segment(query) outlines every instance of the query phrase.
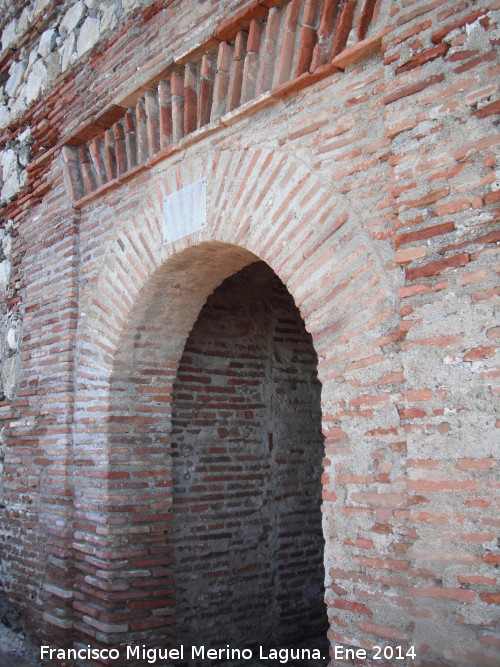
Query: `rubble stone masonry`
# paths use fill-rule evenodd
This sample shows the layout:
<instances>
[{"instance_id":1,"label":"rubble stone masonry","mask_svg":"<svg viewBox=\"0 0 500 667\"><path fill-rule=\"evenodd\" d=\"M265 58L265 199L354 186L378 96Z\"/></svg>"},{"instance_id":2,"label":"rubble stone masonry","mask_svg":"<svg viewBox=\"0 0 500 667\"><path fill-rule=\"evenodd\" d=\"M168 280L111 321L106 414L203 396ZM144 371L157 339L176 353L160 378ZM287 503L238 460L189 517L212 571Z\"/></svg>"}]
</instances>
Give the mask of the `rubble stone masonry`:
<instances>
[{"instance_id":1,"label":"rubble stone masonry","mask_svg":"<svg viewBox=\"0 0 500 667\"><path fill-rule=\"evenodd\" d=\"M0 1L0 378L1 589L25 617L33 642L60 648L174 647L183 642L278 645L327 633L335 666L334 645L367 650L366 665L496 666L500 657L498 463L499 216L500 0L75 0ZM164 240L163 199L200 180L206 185L206 224L173 241ZM415 658L400 661L396 649L414 649ZM382 663L372 649L393 646Z\"/></svg>"}]
</instances>

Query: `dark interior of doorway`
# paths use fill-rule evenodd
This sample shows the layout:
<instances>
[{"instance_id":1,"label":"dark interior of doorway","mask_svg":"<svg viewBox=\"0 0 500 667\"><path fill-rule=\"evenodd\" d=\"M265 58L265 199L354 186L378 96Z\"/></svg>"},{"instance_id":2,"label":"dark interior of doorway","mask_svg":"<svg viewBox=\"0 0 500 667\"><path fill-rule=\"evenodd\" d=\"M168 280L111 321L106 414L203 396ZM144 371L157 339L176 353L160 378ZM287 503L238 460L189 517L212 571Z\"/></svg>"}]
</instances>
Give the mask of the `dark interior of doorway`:
<instances>
[{"instance_id":1,"label":"dark interior of doorway","mask_svg":"<svg viewBox=\"0 0 500 667\"><path fill-rule=\"evenodd\" d=\"M225 280L208 298L188 338L175 381L173 403L173 528L171 539L174 556L175 613L175 643L190 646L272 647L302 644L321 636L326 643L327 620L324 602L323 535L321 517L321 479L324 445L321 430L320 384L317 378L317 359L311 339L293 299L280 279L264 262L255 262Z\"/></svg>"}]
</instances>

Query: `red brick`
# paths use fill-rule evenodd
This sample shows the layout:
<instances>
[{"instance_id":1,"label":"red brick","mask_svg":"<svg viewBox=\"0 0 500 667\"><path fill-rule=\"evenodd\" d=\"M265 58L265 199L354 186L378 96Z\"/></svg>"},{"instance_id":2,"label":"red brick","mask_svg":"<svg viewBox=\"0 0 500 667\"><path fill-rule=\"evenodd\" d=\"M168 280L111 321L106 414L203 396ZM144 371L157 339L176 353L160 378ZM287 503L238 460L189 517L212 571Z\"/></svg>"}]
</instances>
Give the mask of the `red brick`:
<instances>
[{"instance_id":1,"label":"red brick","mask_svg":"<svg viewBox=\"0 0 500 667\"><path fill-rule=\"evenodd\" d=\"M500 593L480 593L479 597L483 601L489 604L500 604Z\"/></svg>"},{"instance_id":2,"label":"red brick","mask_svg":"<svg viewBox=\"0 0 500 667\"><path fill-rule=\"evenodd\" d=\"M458 161L459 160L470 157L483 149L498 145L500 142L500 134L494 134L489 136L488 136L469 143L463 146L454 153L454 159Z\"/></svg>"},{"instance_id":3,"label":"red brick","mask_svg":"<svg viewBox=\"0 0 500 667\"><path fill-rule=\"evenodd\" d=\"M358 613L364 614L369 616L373 616L373 612L367 607L362 603L346 600L340 599L336 599L331 606L335 608L353 612Z\"/></svg>"},{"instance_id":4,"label":"red brick","mask_svg":"<svg viewBox=\"0 0 500 667\"><path fill-rule=\"evenodd\" d=\"M372 622L356 621L356 624L359 629L372 635L395 642L404 642L408 641L408 635L400 629L392 626L386 626L373 623Z\"/></svg>"},{"instance_id":5,"label":"red brick","mask_svg":"<svg viewBox=\"0 0 500 667\"><path fill-rule=\"evenodd\" d=\"M351 497L353 501L367 505L381 507L398 507L406 505L407 499L406 494L400 493L379 493L361 492L352 493Z\"/></svg>"},{"instance_id":6,"label":"red brick","mask_svg":"<svg viewBox=\"0 0 500 667\"><path fill-rule=\"evenodd\" d=\"M461 538L466 542L479 543L490 542L496 538L492 533L462 533Z\"/></svg>"},{"instance_id":7,"label":"red brick","mask_svg":"<svg viewBox=\"0 0 500 667\"><path fill-rule=\"evenodd\" d=\"M493 102L484 106L483 106L473 113L474 116L478 118L485 118L489 116L499 114L500 112L500 99L499 101Z\"/></svg>"},{"instance_id":8,"label":"red brick","mask_svg":"<svg viewBox=\"0 0 500 667\"><path fill-rule=\"evenodd\" d=\"M271 10L268 18L260 60L260 69L257 87L257 96L271 89L273 83L274 73L276 62L276 42L279 30L281 14L279 10Z\"/></svg>"},{"instance_id":9,"label":"red brick","mask_svg":"<svg viewBox=\"0 0 500 667\"><path fill-rule=\"evenodd\" d=\"M479 56L470 60L466 63L455 68L454 69L454 73L459 74L469 71L481 64L485 62L496 61L497 57L497 54L495 50L491 50L491 51L482 56Z\"/></svg>"},{"instance_id":10,"label":"red brick","mask_svg":"<svg viewBox=\"0 0 500 667\"><path fill-rule=\"evenodd\" d=\"M473 348L466 353L463 358L464 361L475 361L480 360L494 356L497 346L483 346L481 347Z\"/></svg>"},{"instance_id":11,"label":"red brick","mask_svg":"<svg viewBox=\"0 0 500 667\"><path fill-rule=\"evenodd\" d=\"M252 20L250 23L249 28L247 44L247 52L253 52L258 53L260 49L263 32L263 23L257 20Z\"/></svg>"},{"instance_id":12,"label":"red brick","mask_svg":"<svg viewBox=\"0 0 500 667\"><path fill-rule=\"evenodd\" d=\"M153 155L160 150L159 123L159 109L157 92L152 91L146 91L145 96L145 107L147 119L147 126L148 148L149 155Z\"/></svg>"},{"instance_id":13,"label":"red brick","mask_svg":"<svg viewBox=\"0 0 500 667\"><path fill-rule=\"evenodd\" d=\"M365 0L362 11L359 14L356 23L356 31L357 37L359 41L364 39L365 37L373 17L377 4L377 0Z\"/></svg>"},{"instance_id":14,"label":"red brick","mask_svg":"<svg viewBox=\"0 0 500 667\"><path fill-rule=\"evenodd\" d=\"M482 562L489 564L494 564L495 565L500 564L500 554L488 553L482 558Z\"/></svg>"},{"instance_id":15,"label":"red brick","mask_svg":"<svg viewBox=\"0 0 500 667\"><path fill-rule=\"evenodd\" d=\"M444 186L442 187L431 191L421 197L417 199L404 200L398 203L403 209L410 208L426 207L448 196L450 192L450 186Z\"/></svg>"},{"instance_id":16,"label":"red brick","mask_svg":"<svg viewBox=\"0 0 500 667\"><path fill-rule=\"evenodd\" d=\"M90 153L94 166L94 172L96 176L98 186L102 185L106 182L107 178L103 153L103 144L102 140L96 138L91 142L90 147Z\"/></svg>"},{"instance_id":17,"label":"red brick","mask_svg":"<svg viewBox=\"0 0 500 667\"><path fill-rule=\"evenodd\" d=\"M396 68L396 73L397 75L402 73L419 67L440 57L445 56L449 48L449 45L445 43L440 43L436 46L432 47L413 56L403 65Z\"/></svg>"},{"instance_id":18,"label":"red brick","mask_svg":"<svg viewBox=\"0 0 500 667\"><path fill-rule=\"evenodd\" d=\"M407 269L406 276L409 281L440 274L441 273L449 268L457 268L465 265L470 262L470 257L469 253L462 253L448 258L432 262L420 267L411 269Z\"/></svg>"},{"instance_id":19,"label":"red brick","mask_svg":"<svg viewBox=\"0 0 500 667\"><path fill-rule=\"evenodd\" d=\"M346 0L341 7L338 15L332 40L329 52L329 60L331 60L341 52L345 47L349 33L352 27L356 3L350 0Z\"/></svg>"},{"instance_id":20,"label":"red brick","mask_svg":"<svg viewBox=\"0 0 500 667\"><path fill-rule=\"evenodd\" d=\"M426 587L411 587L408 591L409 595L416 597L434 598L446 600L453 600L461 602L470 602L474 601L476 597L476 593L473 591L457 588L447 588L436 586L428 586Z\"/></svg>"},{"instance_id":21,"label":"red brick","mask_svg":"<svg viewBox=\"0 0 500 667\"><path fill-rule=\"evenodd\" d=\"M500 295L500 288L492 288L487 290L483 290L475 293L471 295L472 302L475 303L483 301L488 300L497 295Z\"/></svg>"},{"instance_id":22,"label":"red brick","mask_svg":"<svg viewBox=\"0 0 500 667\"><path fill-rule=\"evenodd\" d=\"M316 42L316 33L314 29L305 25L301 30L300 35L299 49L294 73L294 77L297 77L304 73L309 71L313 56L313 53Z\"/></svg>"},{"instance_id":23,"label":"red brick","mask_svg":"<svg viewBox=\"0 0 500 667\"><path fill-rule=\"evenodd\" d=\"M285 10L285 16L281 33L279 54L278 55L273 85L278 86L291 78L291 68L295 44L295 39L301 3L301 0L291 0Z\"/></svg>"},{"instance_id":24,"label":"red brick","mask_svg":"<svg viewBox=\"0 0 500 667\"><path fill-rule=\"evenodd\" d=\"M461 277L460 282L461 285L468 285L473 284L487 280L488 276L484 270L480 270L478 271L473 271L466 274Z\"/></svg>"},{"instance_id":25,"label":"red brick","mask_svg":"<svg viewBox=\"0 0 500 667\"><path fill-rule=\"evenodd\" d=\"M444 74L438 74L432 76L427 79L411 85L403 87L384 97L383 102L386 106L394 102L399 100L416 94L435 84L440 83L445 79Z\"/></svg>"},{"instance_id":26,"label":"red brick","mask_svg":"<svg viewBox=\"0 0 500 667\"><path fill-rule=\"evenodd\" d=\"M404 571L409 569L409 561L386 558L375 558L357 555L356 557L360 564L365 567L380 569L385 569L397 571Z\"/></svg>"},{"instance_id":27,"label":"red brick","mask_svg":"<svg viewBox=\"0 0 500 667\"><path fill-rule=\"evenodd\" d=\"M496 585L496 579L494 578L481 575L469 575L466 574L462 575L458 575L458 581L463 584L490 585Z\"/></svg>"},{"instance_id":28,"label":"red brick","mask_svg":"<svg viewBox=\"0 0 500 667\"><path fill-rule=\"evenodd\" d=\"M244 59L246 51L247 33L240 31L237 36L235 45L234 60L229 81L226 110L230 111L238 107L240 103L243 79Z\"/></svg>"},{"instance_id":29,"label":"red brick","mask_svg":"<svg viewBox=\"0 0 500 667\"><path fill-rule=\"evenodd\" d=\"M496 203L500 201L500 190L495 190L485 194L483 199L485 204L489 204Z\"/></svg>"},{"instance_id":30,"label":"red brick","mask_svg":"<svg viewBox=\"0 0 500 667\"><path fill-rule=\"evenodd\" d=\"M436 31L432 35L432 40L436 45L447 35L454 30L458 28L463 28L467 24L471 24L484 13L484 9L482 8L478 10L460 18L451 23L441 27Z\"/></svg>"},{"instance_id":31,"label":"red brick","mask_svg":"<svg viewBox=\"0 0 500 667\"><path fill-rule=\"evenodd\" d=\"M477 480L466 480L462 481L458 480L438 480L416 479L409 479L407 482L407 488L412 491L433 492L463 491L468 490L473 490L477 488Z\"/></svg>"},{"instance_id":32,"label":"red brick","mask_svg":"<svg viewBox=\"0 0 500 667\"><path fill-rule=\"evenodd\" d=\"M397 251L395 254L395 260L397 264L407 264L416 259L421 259L427 255L427 251L425 247L419 246L420 247L415 247Z\"/></svg>"}]
</instances>

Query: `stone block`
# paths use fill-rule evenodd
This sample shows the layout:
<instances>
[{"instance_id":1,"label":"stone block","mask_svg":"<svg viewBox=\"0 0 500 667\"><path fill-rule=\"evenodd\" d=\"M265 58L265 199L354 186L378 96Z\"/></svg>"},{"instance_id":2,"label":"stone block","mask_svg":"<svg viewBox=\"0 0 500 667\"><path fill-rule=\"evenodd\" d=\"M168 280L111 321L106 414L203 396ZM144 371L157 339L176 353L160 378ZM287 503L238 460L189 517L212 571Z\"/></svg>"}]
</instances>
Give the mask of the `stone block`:
<instances>
[{"instance_id":1,"label":"stone block","mask_svg":"<svg viewBox=\"0 0 500 667\"><path fill-rule=\"evenodd\" d=\"M11 114L11 121L15 119L20 118L27 108L25 97L26 86L27 85L23 83L19 89L17 95L13 100L9 101L10 108Z\"/></svg>"},{"instance_id":2,"label":"stone block","mask_svg":"<svg viewBox=\"0 0 500 667\"><path fill-rule=\"evenodd\" d=\"M7 333L6 339L7 343L11 350L17 350L18 346L18 332L16 328L14 327L10 327Z\"/></svg>"},{"instance_id":3,"label":"stone block","mask_svg":"<svg viewBox=\"0 0 500 667\"><path fill-rule=\"evenodd\" d=\"M52 86L57 78L61 72L61 59L59 53L56 51L49 54L45 61L47 69L47 82L48 86Z\"/></svg>"},{"instance_id":4,"label":"stone block","mask_svg":"<svg viewBox=\"0 0 500 667\"><path fill-rule=\"evenodd\" d=\"M46 58L49 54L54 48L56 44L56 40L57 34L55 29L51 28L42 33L38 49L38 53L42 58Z\"/></svg>"},{"instance_id":5,"label":"stone block","mask_svg":"<svg viewBox=\"0 0 500 667\"><path fill-rule=\"evenodd\" d=\"M4 262L0 262L0 294L4 294L6 292L11 272L11 263L7 260L2 261Z\"/></svg>"},{"instance_id":6,"label":"stone block","mask_svg":"<svg viewBox=\"0 0 500 667\"><path fill-rule=\"evenodd\" d=\"M63 72L67 70L76 58L76 53L75 49L76 43L75 35L71 34L65 41L60 51L61 55L61 71Z\"/></svg>"},{"instance_id":7,"label":"stone block","mask_svg":"<svg viewBox=\"0 0 500 667\"><path fill-rule=\"evenodd\" d=\"M2 240L2 251L5 258L10 260L12 256L12 238L10 234L5 234Z\"/></svg>"},{"instance_id":8,"label":"stone block","mask_svg":"<svg viewBox=\"0 0 500 667\"><path fill-rule=\"evenodd\" d=\"M24 74L26 70L27 65L27 61L23 59L16 62L12 64L9 70L9 77L6 83L5 87L5 91L9 98L15 97L18 92L19 88L23 81Z\"/></svg>"},{"instance_id":9,"label":"stone block","mask_svg":"<svg viewBox=\"0 0 500 667\"><path fill-rule=\"evenodd\" d=\"M50 5L52 1L53 0L35 0L34 6L33 9L33 18L37 18L39 16L44 13L44 12Z\"/></svg>"},{"instance_id":10,"label":"stone block","mask_svg":"<svg viewBox=\"0 0 500 667\"><path fill-rule=\"evenodd\" d=\"M59 31L62 36L67 35L74 31L77 26L81 20L84 14L84 4L82 0L79 0L66 12L59 26Z\"/></svg>"},{"instance_id":11,"label":"stone block","mask_svg":"<svg viewBox=\"0 0 500 667\"><path fill-rule=\"evenodd\" d=\"M77 51L78 57L80 57L94 46L98 42L100 35L100 24L99 19L88 17L82 26L77 41Z\"/></svg>"},{"instance_id":12,"label":"stone block","mask_svg":"<svg viewBox=\"0 0 500 667\"><path fill-rule=\"evenodd\" d=\"M15 46L17 38L17 19L12 19L2 31L1 44L2 51L3 51L11 47Z\"/></svg>"},{"instance_id":13,"label":"stone block","mask_svg":"<svg viewBox=\"0 0 500 667\"><path fill-rule=\"evenodd\" d=\"M8 201L18 193L20 188L19 169L17 155L13 149L8 149L1 154L0 161L2 168L2 175L3 185L1 193L1 201Z\"/></svg>"},{"instance_id":14,"label":"stone block","mask_svg":"<svg viewBox=\"0 0 500 667\"><path fill-rule=\"evenodd\" d=\"M42 60L38 60L34 65L27 82L26 89L26 103L29 105L35 101L46 87L47 81L47 69Z\"/></svg>"},{"instance_id":15,"label":"stone block","mask_svg":"<svg viewBox=\"0 0 500 667\"><path fill-rule=\"evenodd\" d=\"M8 124L10 120L10 116L9 109L4 105L0 105L0 130Z\"/></svg>"},{"instance_id":16,"label":"stone block","mask_svg":"<svg viewBox=\"0 0 500 667\"><path fill-rule=\"evenodd\" d=\"M17 29L17 34L20 38L27 32L30 26L31 22L30 9L27 5L23 10L18 20Z\"/></svg>"},{"instance_id":17,"label":"stone block","mask_svg":"<svg viewBox=\"0 0 500 667\"><path fill-rule=\"evenodd\" d=\"M105 32L114 28L117 22L115 11L115 3L111 1L112 2L105 2L100 4L99 8L101 12L100 27L100 31L102 35Z\"/></svg>"}]
</instances>

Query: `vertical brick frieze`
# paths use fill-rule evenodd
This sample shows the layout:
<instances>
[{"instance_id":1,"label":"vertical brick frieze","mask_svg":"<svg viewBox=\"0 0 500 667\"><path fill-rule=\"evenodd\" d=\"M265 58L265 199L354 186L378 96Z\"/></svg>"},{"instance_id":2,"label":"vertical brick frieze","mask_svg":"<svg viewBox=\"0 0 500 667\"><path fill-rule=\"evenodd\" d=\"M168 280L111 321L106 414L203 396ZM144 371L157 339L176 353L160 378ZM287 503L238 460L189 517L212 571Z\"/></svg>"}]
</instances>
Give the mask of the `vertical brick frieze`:
<instances>
[{"instance_id":1,"label":"vertical brick frieze","mask_svg":"<svg viewBox=\"0 0 500 667\"><path fill-rule=\"evenodd\" d=\"M319 20L321 0L305 0L302 19L302 25L308 25L314 28L317 28Z\"/></svg>"},{"instance_id":2,"label":"vertical brick frieze","mask_svg":"<svg viewBox=\"0 0 500 667\"><path fill-rule=\"evenodd\" d=\"M134 110L128 110L124 117L125 133L125 140L127 163L128 169L131 169L137 165L137 144L136 121L136 115Z\"/></svg>"},{"instance_id":3,"label":"vertical brick frieze","mask_svg":"<svg viewBox=\"0 0 500 667\"><path fill-rule=\"evenodd\" d=\"M329 45L333 32L338 11L339 4L339 0L323 0L320 18L320 24L318 29L317 42L314 48L310 70L312 73L320 66L326 63L328 59Z\"/></svg>"},{"instance_id":4,"label":"vertical brick frieze","mask_svg":"<svg viewBox=\"0 0 500 667\"><path fill-rule=\"evenodd\" d=\"M85 194L88 194L95 190L97 186L96 176L91 164L90 159L88 146L83 146L79 148L79 157L81 166L83 186L85 190Z\"/></svg>"},{"instance_id":5,"label":"vertical brick frieze","mask_svg":"<svg viewBox=\"0 0 500 667\"><path fill-rule=\"evenodd\" d=\"M127 171L127 158L125 137L124 124L122 120L114 124L113 129L115 145L116 164L117 170L117 175L119 176Z\"/></svg>"},{"instance_id":6,"label":"vertical brick frieze","mask_svg":"<svg viewBox=\"0 0 500 667\"><path fill-rule=\"evenodd\" d=\"M365 0L364 5L357 19L356 24L356 29L357 39L360 41L364 39L366 35L374 14L375 7L377 3L377 0Z\"/></svg>"},{"instance_id":7,"label":"vertical brick frieze","mask_svg":"<svg viewBox=\"0 0 500 667\"><path fill-rule=\"evenodd\" d=\"M209 123L213 99L214 85L214 81L216 65L215 59L212 54L204 54L201 62L198 105L197 112L197 127L200 128Z\"/></svg>"},{"instance_id":8,"label":"vertical brick frieze","mask_svg":"<svg viewBox=\"0 0 500 667\"><path fill-rule=\"evenodd\" d=\"M198 72L198 66L193 63L189 63L185 66L184 75L184 135L191 133L197 129L197 108Z\"/></svg>"},{"instance_id":9,"label":"vertical brick frieze","mask_svg":"<svg viewBox=\"0 0 500 667\"><path fill-rule=\"evenodd\" d=\"M172 139L174 143L180 140L184 135L184 71L178 71L172 73L171 82L172 106Z\"/></svg>"},{"instance_id":10,"label":"vertical brick frieze","mask_svg":"<svg viewBox=\"0 0 500 667\"><path fill-rule=\"evenodd\" d=\"M342 4L337 0L291 0L287 2L269 0L236 19L221 32L228 40L234 38L234 44L224 41L219 43L216 69L211 54L205 54L200 62L196 59L176 68L171 75L170 82L160 81L157 90L148 90L125 115L123 125L117 125L106 131L102 139L96 137L89 146L96 179L96 187L100 187L139 164L144 164L162 149L247 102L277 86L316 68L339 53L345 48L355 17L359 34L365 34L377 5L371 0L364 0L356 14L357 0L346 0ZM86 192L92 192L89 177L82 174Z\"/></svg>"},{"instance_id":11,"label":"vertical brick frieze","mask_svg":"<svg viewBox=\"0 0 500 667\"><path fill-rule=\"evenodd\" d=\"M300 32L300 38L294 75L296 78L309 70L311 64L317 37L317 29L320 0L306 0L303 13L302 24Z\"/></svg>"},{"instance_id":12,"label":"vertical brick frieze","mask_svg":"<svg viewBox=\"0 0 500 667\"><path fill-rule=\"evenodd\" d=\"M239 31L236 37L234 48L234 58L230 76L228 93L227 106L226 110L231 111L240 105L243 75L244 64L246 53L248 34L246 31Z\"/></svg>"},{"instance_id":13,"label":"vertical brick frieze","mask_svg":"<svg viewBox=\"0 0 500 667\"><path fill-rule=\"evenodd\" d=\"M107 181L114 179L117 175L116 160L116 156L114 140L114 134L112 129L110 129L105 132L104 141L104 149L105 165Z\"/></svg>"},{"instance_id":14,"label":"vertical brick frieze","mask_svg":"<svg viewBox=\"0 0 500 667\"><path fill-rule=\"evenodd\" d=\"M344 3L340 11L335 27L335 29L330 48L329 55L330 60L340 53L345 48L349 34L351 30L356 6L356 0L352 0Z\"/></svg>"},{"instance_id":15,"label":"vertical brick frieze","mask_svg":"<svg viewBox=\"0 0 500 667\"><path fill-rule=\"evenodd\" d=\"M103 136L92 140L90 144L90 153L93 163L95 171L97 184L98 187L102 186L107 180L104 155Z\"/></svg>"},{"instance_id":16,"label":"vertical brick frieze","mask_svg":"<svg viewBox=\"0 0 500 667\"><path fill-rule=\"evenodd\" d=\"M245 58L242 79L241 103L243 104L255 98L257 89L257 83L259 67L259 53L261 45L262 35L264 31L264 23L257 19L253 19L250 23L247 42L247 53Z\"/></svg>"},{"instance_id":17,"label":"vertical brick frieze","mask_svg":"<svg viewBox=\"0 0 500 667\"><path fill-rule=\"evenodd\" d=\"M275 87L289 80L291 76L295 49L296 36L301 6L301 0L291 0L285 10L284 22L281 35L279 52L277 65L274 82Z\"/></svg>"},{"instance_id":18,"label":"vertical brick frieze","mask_svg":"<svg viewBox=\"0 0 500 667\"><path fill-rule=\"evenodd\" d=\"M213 121L219 118L225 113L226 109L227 97L229 85L229 77L233 56L233 47L226 42L221 42L219 46L217 65L217 72L215 78L214 95L210 120Z\"/></svg>"},{"instance_id":19,"label":"vertical brick frieze","mask_svg":"<svg viewBox=\"0 0 500 667\"><path fill-rule=\"evenodd\" d=\"M145 102L143 98L141 98L137 101L136 108L137 134L137 153L138 165L146 162L149 156L148 135L147 118L146 113Z\"/></svg>"},{"instance_id":20,"label":"vertical brick frieze","mask_svg":"<svg viewBox=\"0 0 500 667\"><path fill-rule=\"evenodd\" d=\"M159 125L160 149L163 149L172 143L172 106L171 85L169 81L159 81L158 91L159 113Z\"/></svg>"},{"instance_id":21,"label":"vertical brick frieze","mask_svg":"<svg viewBox=\"0 0 500 667\"><path fill-rule=\"evenodd\" d=\"M65 146L62 150L63 161L65 166L70 193L72 199L75 200L79 199L84 196L85 192L82 179L80 158L79 157L79 149L69 146Z\"/></svg>"},{"instance_id":22,"label":"vertical brick frieze","mask_svg":"<svg viewBox=\"0 0 500 667\"><path fill-rule=\"evenodd\" d=\"M276 52L282 13L279 8L271 8L269 12L260 59L260 68L257 89L257 96L270 90L273 84L273 80L276 63Z\"/></svg>"},{"instance_id":23,"label":"vertical brick frieze","mask_svg":"<svg viewBox=\"0 0 500 667\"><path fill-rule=\"evenodd\" d=\"M145 108L147 120L147 132L149 155L153 155L160 150L159 123L159 116L158 93L155 91L146 91L145 96Z\"/></svg>"}]
</instances>

